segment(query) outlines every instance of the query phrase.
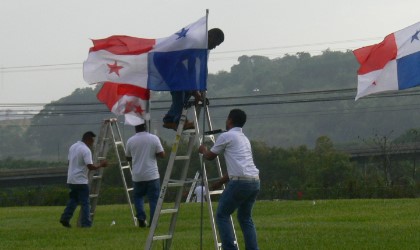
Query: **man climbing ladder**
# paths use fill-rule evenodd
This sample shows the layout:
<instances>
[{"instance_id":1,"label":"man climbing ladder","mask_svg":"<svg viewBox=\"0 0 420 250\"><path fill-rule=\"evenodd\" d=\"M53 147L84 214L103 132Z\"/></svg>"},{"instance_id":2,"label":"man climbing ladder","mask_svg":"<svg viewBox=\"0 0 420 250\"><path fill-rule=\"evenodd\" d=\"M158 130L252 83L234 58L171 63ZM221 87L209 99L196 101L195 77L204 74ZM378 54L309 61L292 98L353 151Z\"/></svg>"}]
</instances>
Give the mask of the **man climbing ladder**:
<instances>
[{"instance_id":1,"label":"man climbing ladder","mask_svg":"<svg viewBox=\"0 0 420 250\"><path fill-rule=\"evenodd\" d=\"M232 109L229 114L226 121L226 128L228 131L219 136L214 145L209 151L205 145L199 146L199 152L203 154L203 158L210 160L215 159L219 154L224 153L227 166L228 175L226 175L219 181L219 185L229 182L220 199L218 204L216 220L218 226L223 249L238 249L235 243L235 238L234 231L230 222L230 215L237 209L238 211L237 216L244 236L245 244L245 248L251 250L258 250L256 231L252 218L252 209L260 189L259 172L253 161L251 146L249 140L242 132L242 128L246 121L246 116L245 112L239 109Z\"/></svg>"}]
</instances>

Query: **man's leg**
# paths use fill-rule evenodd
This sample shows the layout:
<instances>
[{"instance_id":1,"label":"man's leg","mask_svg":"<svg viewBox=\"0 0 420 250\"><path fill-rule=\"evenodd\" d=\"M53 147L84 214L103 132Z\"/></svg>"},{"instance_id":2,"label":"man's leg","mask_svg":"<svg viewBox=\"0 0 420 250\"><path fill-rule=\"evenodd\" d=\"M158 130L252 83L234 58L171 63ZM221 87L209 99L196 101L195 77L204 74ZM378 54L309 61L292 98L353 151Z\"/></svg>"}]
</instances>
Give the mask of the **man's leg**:
<instances>
[{"instance_id":1,"label":"man's leg","mask_svg":"<svg viewBox=\"0 0 420 250\"><path fill-rule=\"evenodd\" d=\"M160 192L160 179L156 179L148 182L147 194L149 202L150 210L150 217L149 221L151 225L151 221L152 222L156 207Z\"/></svg>"},{"instance_id":2,"label":"man's leg","mask_svg":"<svg viewBox=\"0 0 420 250\"><path fill-rule=\"evenodd\" d=\"M60 222L61 223L66 227L71 227L69 223L73 215L75 210L77 207L79 201L78 200L78 191L74 188L72 184L70 184L68 185L70 190L69 195L69 199L65 209L64 210L63 214L61 215Z\"/></svg>"},{"instance_id":3,"label":"man's leg","mask_svg":"<svg viewBox=\"0 0 420 250\"><path fill-rule=\"evenodd\" d=\"M78 195L79 193L79 199L81 206L81 226L84 227L91 227L92 225L92 223L90 213L89 193L89 189L88 184L80 184L82 185L78 185L79 190Z\"/></svg>"},{"instance_id":4,"label":"man's leg","mask_svg":"<svg viewBox=\"0 0 420 250\"><path fill-rule=\"evenodd\" d=\"M240 204L235 198L236 194L236 190L238 187L238 181L230 181L227 185L219 200L218 206L216 214L216 220L219 231L219 233L222 243L222 248L225 250L237 250L238 248L234 243L235 239L233 230L230 218L231 215Z\"/></svg>"},{"instance_id":5,"label":"man's leg","mask_svg":"<svg viewBox=\"0 0 420 250\"><path fill-rule=\"evenodd\" d=\"M170 93L172 98L172 102L169 110L163 119L164 124L165 123L178 123L182 110L184 103L184 98L185 92L183 91L171 91Z\"/></svg>"},{"instance_id":6,"label":"man's leg","mask_svg":"<svg viewBox=\"0 0 420 250\"><path fill-rule=\"evenodd\" d=\"M254 181L250 182L246 181L241 185L241 193L248 195L248 196L242 203L239 207L237 213L237 217L242 230L244 236L245 246L246 250L258 250L257 238L256 231L252 218L252 213L253 205L255 204L256 198L259 192L260 187L259 181Z\"/></svg>"},{"instance_id":7,"label":"man's leg","mask_svg":"<svg viewBox=\"0 0 420 250\"><path fill-rule=\"evenodd\" d=\"M146 187L145 182L133 182L134 186L134 194L133 198L136 211L136 216L138 220L139 226L144 227L144 223L146 219L146 215L144 209L144 201L143 197L146 193Z\"/></svg>"}]
</instances>

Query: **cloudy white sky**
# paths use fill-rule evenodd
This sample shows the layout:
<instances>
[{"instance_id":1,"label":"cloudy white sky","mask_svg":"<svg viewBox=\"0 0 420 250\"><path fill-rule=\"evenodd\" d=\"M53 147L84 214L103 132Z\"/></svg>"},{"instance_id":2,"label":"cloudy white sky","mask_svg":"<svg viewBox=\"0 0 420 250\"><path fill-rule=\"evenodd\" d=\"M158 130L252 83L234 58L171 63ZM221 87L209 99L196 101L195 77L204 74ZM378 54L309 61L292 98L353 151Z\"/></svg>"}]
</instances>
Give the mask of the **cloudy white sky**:
<instances>
[{"instance_id":1,"label":"cloudy white sky","mask_svg":"<svg viewBox=\"0 0 420 250\"><path fill-rule=\"evenodd\" d=\"M314 55L326 49L345 51L379 42L388 34L420 21L420 0L354 0L350 1L334 0L259 0L213 0L209 1L191 0L70 0L0 0L0 104L11 103L47 103L71 94L75 89L88 86L82 79L82 64L91 45L90 38L102 38L118 34L149 38L166 37L205 15L205 10L209 9L209 28L218 27L225 31L225 42L211 53L209 64L209 72L215 73L221 70L229 71L240 55L262 55L272 58L281 56L285 53L293 54L304 50Z\"/></svg>"}]
</instances>

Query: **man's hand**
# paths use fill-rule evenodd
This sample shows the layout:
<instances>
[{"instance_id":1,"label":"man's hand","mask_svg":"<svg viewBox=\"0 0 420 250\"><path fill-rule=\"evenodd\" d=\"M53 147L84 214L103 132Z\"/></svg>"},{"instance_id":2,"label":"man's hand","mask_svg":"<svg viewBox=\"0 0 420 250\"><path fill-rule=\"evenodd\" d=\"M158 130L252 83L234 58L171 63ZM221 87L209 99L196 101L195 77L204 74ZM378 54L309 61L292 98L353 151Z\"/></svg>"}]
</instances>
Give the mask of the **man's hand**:
<instances>
[{"instance_id":1,"label":"man's hand","mask_svg":"<svg viewBox=\"0 0 420 250\"><path fill-rule=\"evenodd\" d=\"M203 100L201 93L199 91L195 91L194 90L193 95L195 99L195 105L198 105L200 101L201 103Z\"/></svg>"},{"instance_id":2,"label":"man's hand","mask_svg":"<svg viewBox=\"0 0 420 250\"><path fill-rule=\"evenodd\" d=\"M104 168L108 166L107 163L107 161L105 160L101 160L99 164L99 168L102 168L100 167Z\"/></svg>"},{"instance_id":3,"label":"man's hand","mask_svg":"<svg viewBox=\"0 0 420 250\"><path fill-rule=\"evenodd\" d=\"M200 144L198 151L200 152L198 153L205 154L206 150L207 152L207 148L203 143L201 146Z\"/></svg>"}]
</instances>

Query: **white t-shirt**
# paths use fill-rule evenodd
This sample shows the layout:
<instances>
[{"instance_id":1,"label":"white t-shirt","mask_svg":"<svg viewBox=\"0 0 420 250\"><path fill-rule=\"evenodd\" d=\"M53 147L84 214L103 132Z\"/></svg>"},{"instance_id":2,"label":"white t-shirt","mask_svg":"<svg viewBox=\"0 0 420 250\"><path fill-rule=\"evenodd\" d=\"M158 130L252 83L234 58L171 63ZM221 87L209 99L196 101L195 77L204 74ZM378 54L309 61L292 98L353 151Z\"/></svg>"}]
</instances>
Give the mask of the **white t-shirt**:
<instances>
[{"instance_id":1,"label":"white t-shirt","mask_svg":"<svg viewBox=\"0 0 420 250\"><path fill-rule=\"evenodd\" d=\"M89 170L87 166L89 164L93 164L92 155L91 151L87 145L84 142L78 141L70 147L68 157L69 164L68 173L67 183L72 184L88 184L88 174Z\"/></svg>"},{"instance_id":2,"label":"white t-shirt","mask_svg":"<svg viewBox=\"0 0 420 250\"><path fill-rule=\"evenodd\" d=\"M220 155L218 154L224 153L225 160L227 165L227 171L229 176L258 176L259 172L254 163L253 160L251 145L248 139L241 130L243 129L239 127L235 127L220 135L217 139L214 145L210 150L214 153Z\"/></svg>"},{"instance_id":3,"label":"white t-shirt","mask_svg":"<svg viewBox=\"0 0 420 250\"><path fill-rule=\"evenodd\" d=\"M126 157L132 157L132 180L136 182L154 180L160 178L157 165L156 154L164 151L159 138L155 135L151 134L147 132L139 132L133 136L128 139L126 147Z\"/></svg>"},{"instance_id":4,"label":"white t-shirt","mask_svg":"<svg viewBox=\"0 0 420 250\"><path fill-rule=\"evenodd\" d=\"M196 202L201 202L202 198L202 194L203 196L203 201L206 201L205 194L206 196L206 190L204 186L199 185L198 184L194 190L194 193L196 197Z\"/></svg>"}]
</instances>

